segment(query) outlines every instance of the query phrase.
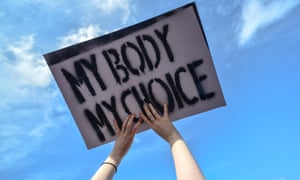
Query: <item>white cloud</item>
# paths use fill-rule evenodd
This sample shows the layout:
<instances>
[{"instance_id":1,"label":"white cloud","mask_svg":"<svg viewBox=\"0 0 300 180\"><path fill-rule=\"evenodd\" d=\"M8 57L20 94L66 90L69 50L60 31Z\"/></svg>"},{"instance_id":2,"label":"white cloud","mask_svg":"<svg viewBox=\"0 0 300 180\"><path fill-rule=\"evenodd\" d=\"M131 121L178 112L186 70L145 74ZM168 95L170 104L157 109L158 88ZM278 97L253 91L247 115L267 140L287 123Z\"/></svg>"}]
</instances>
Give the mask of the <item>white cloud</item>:
<instances>
[{"instance_id":1,"label":"white cloud","mask_svg":"<svg viewBox=\"0 0 300 180\"><path fill-rule=\"evenodd\" d=\"M51 81L50 71L42 57L35 54L31 52L34 42L34 37L35 36L31 35L30 36L22 37L21 41L8 47L8 51L10 51L15 57L18 61L18 62L11 66L12 72L16 78L13 82L17 82L16 86L24 86L24 85L28 86L45 87L49 85Z\"/></svg>"},{"instance_id":2,"label":"white cloud","mask_svg":"<svg viewBox=\"0 0 300 180\"><path fill-rule=\"evenodd\" d=\"M12 104L19 104L29 98L33 98L30 96L36 93L35 88L45 88L50 85L51 81L51 76L50 71L42 57L37 53L31 52L34 44L34 35L29 35L21 38L21 40L14 44L10 45L0 52L0 65L1 69L0 76L2 84L0 88L0 92L1 98L0 107L2 108L7 107Z\"/></svg>"},{"instance_id":3,"label":"white cloud","mask_svg":"<svg viewBox=\"0 0 300 180\"><path fill-rule=\"evenodd\" d=\"M124 24L128 21L131 14L132 8L132 4L130 0L94 0L91 2L97 6L100 10L106 14L111 14L116 12L121 11L123 14L121 18L122 18L122 23Z\"/></svg>"},{"instance_id":4,"label":"white cloud","mask_svg":"<svg viewBox=\"0 0 300 180\"><path fill-rule=\"evenodd\" d=\"M248 0L250 1L245 1L245 3L243 7L241 19L242 22L239 37L239 43L240 45L244 45L246 43L254 36L257 31L281 19L291 10L296 6L299 4L299 0Z\"/></svg>"},{"instance_id":5,"label":"white cloud","mask_svg":"<svg viewBox=\"0 0 300 180\"><path fill-rule=\"evenodd\" d=\"M56 103L58 95L58 91L50 89L51 81L51 77L49 69L39 53L33 51L35 40L34 35L27 35L4 48L0 50L0 65L1 69L0 74L0 80L1 84L0 89L0 147L0 170L7 168L16 161L28 156L30 154L39 148L43 141L42 137L46 135L50 129L60 125L55 124L53 116L59 114L63 111L60 104ZM62 123L65 121L58 121Z\"/></svg>"},{"instance_id":6,"label":"white cloud","mask_svg":"<svg viewBox=\"0 0 300 180\"><path fill-rule=\"evenodd\" d=\"M100 33L101 32L100 28L96 25L94 25L90 24L90 25L86 27L82 27L80 28L76 31L71 31L67 36L63 37L60 38L60 47L64 47L78 43L91 39L97 37Z\"/></svg>"}]
</instances>

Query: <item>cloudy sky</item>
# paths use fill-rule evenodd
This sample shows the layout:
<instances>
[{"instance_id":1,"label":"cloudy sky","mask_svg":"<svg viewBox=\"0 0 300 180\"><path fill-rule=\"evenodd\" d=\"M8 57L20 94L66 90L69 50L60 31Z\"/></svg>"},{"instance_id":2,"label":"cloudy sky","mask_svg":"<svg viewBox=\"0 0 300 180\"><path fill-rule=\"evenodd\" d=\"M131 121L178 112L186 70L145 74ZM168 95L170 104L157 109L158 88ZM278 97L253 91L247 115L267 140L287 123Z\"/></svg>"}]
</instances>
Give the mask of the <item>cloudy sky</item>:
<instances>
[{"instance_id":1,"label":"cloudy sky","mask_svg":"<svg viewBox=\"0 0 300 180\"><path fill-rule=\"evenodd\" d=\"M227 104L227 106L186 118L174 123L185 138L207 179L254 180L293 180L300 179L299 171L300 161L300 130L300 111L299 107L300 97L300 80L299 63L300 55L300 0L294 0L213 0L207 1L201 0L196 2L202 23ZM82 1L54 0L50 1L36 0L0 0L0 7L0 131L0 179L42 180L47 179L89 179L112 149L113 143L87 150L74 121L42 55L46 53L126 27L186 4L191 1L178 0L174 1L160 0L147 1L127 0L88 0ZM118 169L115 179L175 179L175 173L168 145L150 130L137 135L132 148Z\"/></svg>"}]
</instances>

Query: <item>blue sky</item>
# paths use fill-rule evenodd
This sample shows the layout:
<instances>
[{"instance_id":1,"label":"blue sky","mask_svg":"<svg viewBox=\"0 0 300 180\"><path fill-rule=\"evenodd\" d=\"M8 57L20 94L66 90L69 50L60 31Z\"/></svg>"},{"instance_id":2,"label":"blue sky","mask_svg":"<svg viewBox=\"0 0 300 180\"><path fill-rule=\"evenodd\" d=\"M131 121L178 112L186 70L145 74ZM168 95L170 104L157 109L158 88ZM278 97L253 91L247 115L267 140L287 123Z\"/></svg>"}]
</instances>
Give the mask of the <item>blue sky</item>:
<instances>
[{"instance_id":1,"label":"blue sky","mask_svg":"<svg viewBox=\"0 0 300 180\"><path fill-rule=\"evenodd\" d=\"M300 44L300 0L234 0L230 1L220 0L201 1L196 2L210 49L227 104L227 106L183 119L174 123L186 140L207 178L214 180L224 179L237 180L299 180L300 153L300 112L299 108L300 96L299 48ZM0 175L0 179L42 180L47 179L89 179L112 149L113 142L87 151L79 132L62 96L42 56L48 52L129 26L185 4L192 1L178 1L96 0L75 1L59 0L48 1L38 0L1 0L0 5L0 83ZM121 164L114 179L175 179L175 173L168 145L150 130L137 135L132 148Z\"/></svg>"}]
</instances>

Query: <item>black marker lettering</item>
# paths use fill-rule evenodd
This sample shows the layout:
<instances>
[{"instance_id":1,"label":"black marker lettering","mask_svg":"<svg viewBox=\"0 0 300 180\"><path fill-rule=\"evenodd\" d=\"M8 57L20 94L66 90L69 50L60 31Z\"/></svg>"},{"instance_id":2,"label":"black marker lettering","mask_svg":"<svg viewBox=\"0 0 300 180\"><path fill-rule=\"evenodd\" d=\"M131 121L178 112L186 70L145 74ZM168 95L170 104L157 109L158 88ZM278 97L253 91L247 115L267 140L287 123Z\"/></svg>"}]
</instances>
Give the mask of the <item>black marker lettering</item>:
<instances>
[{"instance_id":1,"label":"black marker lettering","mask_svg":"<svg viewBox=\"0 0 300 180\"><path fill-rule=\"evenodd\" d=\"M126 103L126 100L127 96L131 94L131 91L128 89L126 89L126 90L122 92L121 97L121 102L124 109L127 114L132 114L129 109Z\"/></svg>"},{"instance_id":2,"label":"black marker lettering","mask_svg":"<svg viewBox=\"0 0 300 180\"><path fill-rule=\"evenodd\" d=\"M99 120L87 109L85 109L84 112L85 116L87 117L88 121L96 132L97 135L100 141L103 142L106 140L104 135L98 126L99 125L101 127L103 127L103 123L102 125L100 121L99 123Z\"/></svg>"},{"instance_id":3,"label":"black marker lettering","mask_svg":"<svg viewBox=\"0 0 300 180\"><path fill-rule=\"evenodd\" d=\"M142 36L144 41L142 41L140 37L138 35L137 40L137 41L142 50L146 60L148 66L151 71L153 70L153 63L148 54L148 51L147 51L143 42L145 41L148 41L151 45L152 46L156 56L156 60L154 66L156 68L157 68L160 62L161 58L159 48L157 44L153 38L151 36L147 35L144 35Z\"/></svg>"},{"instance_id":4,"label":"black marker lettering","mask_svg":"<svg viewBox=\"0 0 300 180\"><path fill-rule=\"evenodd\" d=\"M139 75L139 70L132 67L132 65L129 60L128 57L127 53L127 49L129 48L133 50L138 54L140 61L140 69L143 73L144 72L145 66L145 64L143 56L138 47L134 44L130 42L125 42L127 43L122 44L121 48L121 52L122 58L125 64L131 73L135 75Z\"/></svg>"},{"instance_id":5,"label":"black marker lettering","mask_svg":"<svg viewBox=\"0 0 300 180\"><path fill-rule=\"evenodd\" d=\"M91 56L90 54L91 62L89 62L85 59L81 59L80 62L81 63L92 72L94 76L102 90L106 90L107 87L106 86L103 80L100 76L98 72L96 60L96 58L94 54L92 54Z\"/></svg>"},{"instance_id":6,"label":"black marker lettering","mask_svg":"<svg viewBox=\"0 0 300 180\"><path fill-rule=\"evenodd\" d=\"M144 84L143 83L139 83L140 90L142 91L144 97L144 101L149 102L150 102L150 100L149 96L147 92L147 90Z\"/></svg>"},{"instance_id":7,"label":"black marker lettering","mask_svg":"<svg viewBox=\"0 0 300 180\"><path fill-rule=\"evenodd\" d=\"M167 40L168 29L168 25L164 25L163 27L163 31L162 33L157 30L155 30L155 33L157 36L161 41L166 51L169 58L170 62L174 62L174 56L169 44Z\"/></svg>"},{"instance_id":8,"label":"black marker lettering","mask_svg":"<svg viewBox=\"0 0 300 180\"><path fill-rule=\"evenodd\" d=\"M122 128L122 121L117 111L116 100L115 96L112 96L110 99L110 104L105 101L102 101L102 105L113 114L114 118L115 118L120 129Z\"/></svg>"},{"instance_id":9,"label":"black marker lettering","mask_svg":"<svg viewBox=\"0 0 300 180\"><path fill-rule=\"evenodd\" d=\"M144 102L144 101L139 94L135 87L133 86L131 89L131 91L137 102L140 108L145 115L146 113L143 108Z\"/></svg>"},{"instance_id":10,"label":"black marker lettering","mask_svg":"<svg viewBox=\"0 0 300 180\"><path fill-rule=\"evenodd\" d=\"M101 130L100 131L100 126L102 129L105 125L106 126L110 135L114 136L115 134L115 132L107 118L105 114L100 105L100 104L97 103L96 106L96 111L97 117L90 111L87 109L84 110L85 115L87 118L89 122L92 126L96 132L98 137L99 137L100 141L105 141L105 138Z\"/></svg>"},{"instance_id":11,"label":"black marker lettering","mask_svg":"<svg viewBox=\"0 0 300 180\"><path fill-rule=\"evenodd\" d=\"M144 56L146 62L150 71L154 70L153 69L153 65L151 60L149 56L145 46L140 36L137 36L136 39L139 45Z\"/></svg>"},{"instance_id":12,"label":"black marker lettering","mask_svg":"<svg viewBox=\"0 0 300 180\"><path fill-rule=\"evenodd\" d=\"M82 85L81 84L85 83L85 84L89 90L91 95L95 97L96 93L85 72L83 68L80 63L80 61L76 61L74 64L74 66L77 78L65 69L63 67L61 70L64 76L70 85L72 90L80 104L84 103L85 101L85 99L78 88Z\"/></svg>"},{"instance_id":13,"label":"black marker lettering","mask_svg":"<svg viewBox=\"0 0 300 180\"><path fill-rule=\"evenodd\" d=\"M118 53L117 50L113 49L109 49L102 52L112 72L114 77L117 82L117 83L121 84L123 82L127 82L129 79L129 74L126 68L121 64L120 63L120 58ZM122 71L124 75L121 83L121 78L118 72L118 70ZM109 54L113 55L113 56L115 60L113 63L112 60L109 55Z\"/></svg>"},{"instance_id":14,"label":"black marker lettering","mask_svg":"<svg viewBox=\"0 0 300 180\"><path fill-rule=\"evenodd\" d=\"M97 103L96 106L96 112L99 119L102 120L103 124L106 125L109 132L113 137L115 134L114 130L107 118L105 114L100 105L100 104Z\"/></svg>"},{"instance_id":15,"label":"black marker lettering","mask_svg":"<svg viewBox=\"0 0 300 180\"><path fill-rule=\"evenodd\" d=\"M199 78L195 70L195 69L202 64L203 64L203 60L202 59L194 61L190 64L188 64L188 68L193 78L193 80L195 84L199 95L201 100L204 100L209 99L215 96L215 94L214 92L206 93L203 88L201 84L201 81L205 80L207 76L205 75L199 76Z\"/></svg>"},{"instance_id":16,"label":"black marker lettering","mask_svg":"<svg viewBox=\"0 0 300 180\"><path fill-rule=\"evenodd\" d=\"M85 83L89 90L92 96L95 96L96 94L96 93L91 83L90 83L89 79L80 63L80 61L78 61L74 63L76 73L79 78L80 82L83 82L81 81L85 82Z\"/></svg>"},{"instance_id":17,"label":"black marker lettering","mask_svg":"<svg viewBox=\"0 0 300 180\"><path fill-rule=\"evenodd\" d=\"M73 75L63 68L61 70L64 76L70 85L72 90L75 95L75 96L80 104L81 104L86 101L85 100L84 96L83 96L78 88L82 83L80 80L76 79L77 78L73 76Z\"/></svg>"},{"instance_id":18,"label":"black marker lettering","mask_svg":"<svg viewBox=\"0 0 300 180\"><path fill-rule=\"evenodd\" d=\"M184 101L189 105L191 105L195 104L198 100L198 98L196 97L191 98L193 99L189 99L183 91L183 88L182 88L179 74L182 72L186 72L186 70L182 67L181 67L177 69L175 73L175 81L177 89L179 92Z\"/></svg>"},{"instance_id":19,"label":"black marker lettering","mask_svg":"<svg viewBox=\"0 0 300 180\"><path fill-rule=\"evenodd\" d=\"M174 102L171 91L170 90L166 83L161 80L161 79L156 78L153 80L154 79L150 80L150 81L148 85L149 95L151 99L152 104L156 107L161 114L163 113L163 106L157 101L153 92L152 84L155 82L159 83L161 86L165 91L168 97L168 108L169 112L173 112L174 108Z\"/></svg>"},{"instance_id":20,"label":"black marker lettering","mask_svg":"<svg viewBox=\"0 0 300 180\"><path fill-rule=\"evenodd\" d=\"M174 82L170 73L168 73L164 76L166 76L167 81L170 86L170 88L172 91L174 95L178 105L179 110L180 109L184 107L183 103L180 97L180 96L177 91L178 91L176 86Z\"/></svg>"}]
</instances>

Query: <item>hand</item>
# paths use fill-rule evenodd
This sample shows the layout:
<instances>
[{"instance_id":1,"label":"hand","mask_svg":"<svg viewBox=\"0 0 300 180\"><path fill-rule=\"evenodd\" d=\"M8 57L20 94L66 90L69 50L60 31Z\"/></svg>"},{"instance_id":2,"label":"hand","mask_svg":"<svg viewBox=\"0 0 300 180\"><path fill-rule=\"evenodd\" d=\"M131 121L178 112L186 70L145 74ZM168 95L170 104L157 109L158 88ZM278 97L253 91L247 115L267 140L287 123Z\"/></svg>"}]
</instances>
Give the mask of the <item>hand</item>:
<instances>
[{"instance_id":1,"label":"hand","mask_svg":"<svg viewBox=\"0 0 300 180\"><path fill-rule=\"evenodd\" d=\"M133 115L129 115L123 123L121 130L120 130L118 125L117 124L116 120L113 121L113 123L115 130L117 134L117 138L113 149L110 156L113 159L118 163L119 163L128 151L131 146L132 143L135 135L141 123L141 120L139 120L135 125L133 121L135 117L134 113Z\"/></svg>"},{"instance_id":2,"label":"hand","mask_svg":"<svg viewBox=\"0 0 300 180\"><path fill-rule=\"evenodd\" d=\"M147 104L145 102L144 107L144 109L146 113L146 115L145 116L142 112L140 115L141 118L160 136L164 139L171 145L177 140L182 138L181 137L179 133L176 129L172 123L169 119L168 111L168 107L166 103L164 105L164 109L163 116L160 115L155 109L151 103Z\"/></svg>"}]
</instances>

